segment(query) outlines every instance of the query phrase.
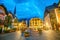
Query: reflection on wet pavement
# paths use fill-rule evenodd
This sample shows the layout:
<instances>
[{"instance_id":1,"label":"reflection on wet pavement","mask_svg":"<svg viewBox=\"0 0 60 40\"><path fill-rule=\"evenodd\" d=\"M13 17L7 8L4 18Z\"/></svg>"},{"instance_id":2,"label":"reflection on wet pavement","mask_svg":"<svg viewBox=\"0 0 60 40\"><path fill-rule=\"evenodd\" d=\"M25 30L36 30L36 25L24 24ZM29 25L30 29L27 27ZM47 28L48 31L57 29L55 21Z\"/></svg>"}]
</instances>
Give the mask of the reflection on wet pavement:
<instances>
[{"instance_id":1,"label":"reflection on wet pavement","mask_svg":"<svg viewBox=\"0 0 60 40\"><path fill-rule=\"evenodd\" d=\"M41 32L31 31L30 33L30 37L24 37L24 32L22 36L22 34L19 30L19 32L15 32L6 34L0 35L0 40L60 40L60 32L52 31L54 30L44 30Z\"/></svg>"},{"instance_id":2,"label":"reflection on wet pavement","mask_svg":"<svg viewBox=\"0 0 60 40\"><path fill-rule=\"evenodd\" d=\"M60 40L60 35L59 37L60 32L59 34L54 31L50 30L46 31L42 31L42 33L36 32L32 31L34 32L32 32L30 37L26 38L26 40Z\"/></svg>"}]
</instances>

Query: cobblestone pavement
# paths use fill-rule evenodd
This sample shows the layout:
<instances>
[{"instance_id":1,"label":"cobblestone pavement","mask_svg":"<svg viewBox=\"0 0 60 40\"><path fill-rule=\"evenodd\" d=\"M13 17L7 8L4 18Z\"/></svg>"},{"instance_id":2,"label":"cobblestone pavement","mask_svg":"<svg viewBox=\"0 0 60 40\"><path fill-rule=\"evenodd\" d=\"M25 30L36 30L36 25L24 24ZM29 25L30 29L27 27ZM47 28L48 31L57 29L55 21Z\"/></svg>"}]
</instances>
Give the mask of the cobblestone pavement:
<instances>
[{"instance_id":1,"label":"cobblestone pavement","mask_svg":"<svg viewBox=\"0 0 60 40\"><path fill-rule=\"evenodd\" d=\"M60 32L55 31L51 30L39 32L33 31L31 29L30 33L30 37L27 37L27 38L23 36L20 35L23 34L19 31L11 33L5 34L0 34L0 40L60 40Z\"/></svg>"}]
</instances>

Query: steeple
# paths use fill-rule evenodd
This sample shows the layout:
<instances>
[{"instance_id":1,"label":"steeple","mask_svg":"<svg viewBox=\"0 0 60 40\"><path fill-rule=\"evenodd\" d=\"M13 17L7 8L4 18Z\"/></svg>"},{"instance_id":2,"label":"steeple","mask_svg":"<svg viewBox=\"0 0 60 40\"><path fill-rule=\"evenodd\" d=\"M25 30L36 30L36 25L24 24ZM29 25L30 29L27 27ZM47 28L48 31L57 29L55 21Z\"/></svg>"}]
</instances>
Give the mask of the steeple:
<instances>
[{"instance_id":1,"label":"steeple","mask_svg":"<svg viewBox=\"0 0 60 40\"><path fill-rule=\"evenodd\" d=\"M14 12L14 19L16 15L16 7L15 5Z\"/></svg>"}]
</instances>

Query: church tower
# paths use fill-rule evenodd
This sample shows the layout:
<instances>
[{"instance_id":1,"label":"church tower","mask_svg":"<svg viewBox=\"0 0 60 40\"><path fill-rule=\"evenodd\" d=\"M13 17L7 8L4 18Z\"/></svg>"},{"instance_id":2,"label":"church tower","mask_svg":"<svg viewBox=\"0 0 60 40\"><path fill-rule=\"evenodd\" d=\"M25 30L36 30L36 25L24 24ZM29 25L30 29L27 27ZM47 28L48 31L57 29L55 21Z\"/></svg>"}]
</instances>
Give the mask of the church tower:
<instances>
[{"instance_id":1,"label":"church tower","mask_svg":"<svg viewBox=\"0 0 60 40\"><path fill-rule=\"evenodd\" d=\"M15 5L13 17L14 19L16 16L16 7Z\"/></svg>"}]
</instances>

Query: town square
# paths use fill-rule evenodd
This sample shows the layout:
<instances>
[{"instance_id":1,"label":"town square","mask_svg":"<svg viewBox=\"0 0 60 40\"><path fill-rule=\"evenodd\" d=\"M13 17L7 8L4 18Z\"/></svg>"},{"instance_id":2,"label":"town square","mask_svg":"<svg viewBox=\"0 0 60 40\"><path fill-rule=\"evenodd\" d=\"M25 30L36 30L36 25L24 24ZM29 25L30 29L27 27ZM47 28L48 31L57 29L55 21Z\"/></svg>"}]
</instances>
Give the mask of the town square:
<instances>
[{"instance_id":1,"label":"town square","mask_svg":"<svg viewBox=\"0 0 60 40\"><path fill-rule=\"evenodd\" d=\"M42 0L0 0L0 40L60 40L60 0L44 0L46 1Z\"/></svg>"}]
</instances>

